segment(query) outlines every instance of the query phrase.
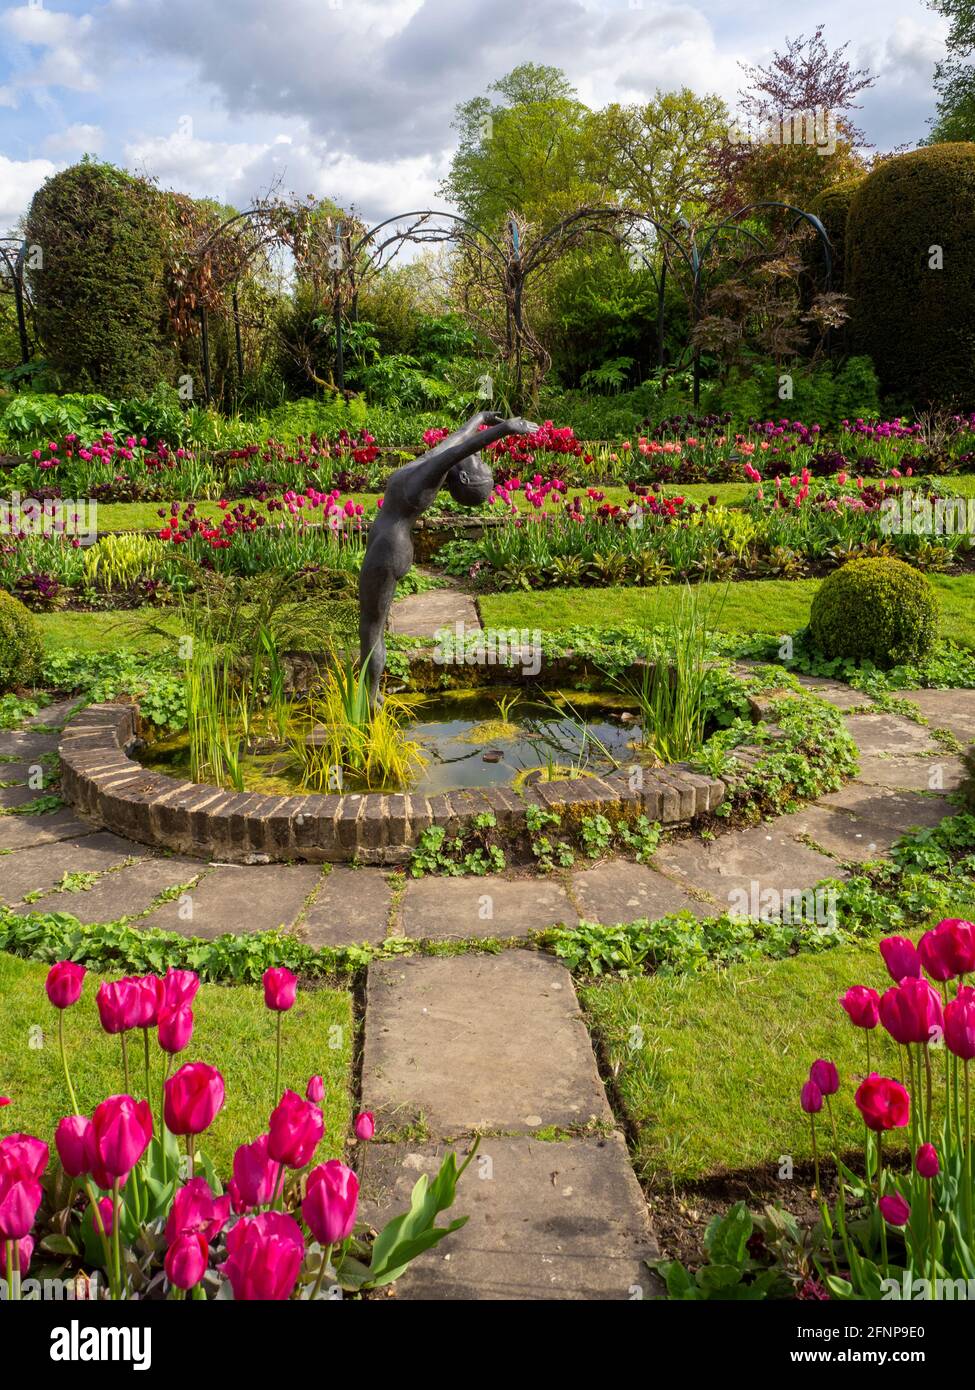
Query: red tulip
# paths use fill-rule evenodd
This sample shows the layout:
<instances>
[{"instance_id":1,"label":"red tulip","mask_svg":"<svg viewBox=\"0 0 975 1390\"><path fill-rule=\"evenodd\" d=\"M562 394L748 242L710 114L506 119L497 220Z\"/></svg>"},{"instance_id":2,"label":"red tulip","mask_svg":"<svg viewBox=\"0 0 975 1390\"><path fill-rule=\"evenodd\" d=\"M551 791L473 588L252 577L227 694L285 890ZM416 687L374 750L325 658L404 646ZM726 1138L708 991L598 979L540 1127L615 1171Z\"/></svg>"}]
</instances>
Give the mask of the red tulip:
<instances>
[{"instance_id":1,"label":"red tulip","mask_svg":"<svg viewBox=\"0 0 975 1390\"><path fill-rule=\"evenodd\" d=\"M64 1170L73 1179L90 1173L96 1160L94 1132L91 1120L86 1117L72 1115L63 1117L58 1123L55 1134L55 1145Z\"/></svg>"},{"instance_id":2,"label":"red tulip","mask_svg":"<svg viewBox=\"0 0 975 1390\"><path fill-rule=\"evenodd\" d=\"M318 1106L302 1098L290 1090L286 1090L270 1118L268 1151L272 1159L292 1169L302 1168L309 1163L324 1133L324 1123L321 1111Z\"/></svg>"},{"instance_id":3,"label":"red tulip","mask_svg":"<svg viewBox=\"0 0 975 1390\"><path fill-rule=\"evenodd\" d=\"M143 1100L137 1101L127 1094L108 1097L95 1108L92 1118L94 1148L102 1169L114 1179L126 1177L142 1156L149 1144L153 1133L153 1121L149 1103Z\"/></svg>"},{"instance_id":4,"label":"red tulip","mask_svg":"<svg viewBox=\"0 0 975 1390\"><path fill-rule=\"evenodd\" d=\"M812 1064L809 1075L811 1080L817 1085L823 1096L837 1094L840 1085L838 1071L834 1063L823 1059L819 1059Z\"/></svg>"},{"instance_id":5,"label":"red tulip","mask_svg":"<svg viewBox=\"0 0 975 1390\"><path fill-rule=\"evenodd\" d=\"M895 1080L871 1073L861 1084L855 1094L855 1102L868 1128L876 1132L880 1132L905 1126L909 1123L910 1107L910 1098L905 1088Z\"/></svg>"},{"instance_id":6,"label":"red tulip","mask_svg":"<svg viewBox=\"0 0 975 1390\"><path fill-rule=\"evenodd\" d=\"M919 1147L916 1156L916 1168L919 1175L924 1178L931 1179L935 1177L941 1169L936 1148L928 1142Z\"/></svg>"},{"instance_id":7,"label":"red tulip","mask_svg":"<svg viewBox=\"0 0 975 1390\"><path fill-rule=\"evenodd\" d=\"M271 1010L281 1012L290 1010L295 1002L297 986L297 977L285 967L274 967L265 971L263 977L265 1005Z\"/></svg>"},{"instance_id":8,"label":"red tulip","mask_svg":"<svg viewBox=\"0 0 975 1390\"><path fill-rule=\"evenodd\" d=\"M823 1094L818 1085L813 1080L808 1080L801 1089L800 1101L801 1107L806 1114L817 1114L823 1107Z\"/></svg>"},{"instance_id":9,"label":"red tulip","mask_svg":"<svg viewBox=\"0 0 975 1390\"><path fill-rule=\"evenodd\" d=\"M228 1259L220 1268L230 1281L236 1301L283 1301L289 1299L293 1291L304 1259L304 1243L300 1228L294 1218L282 1213L269 1212L240 1219L227 1233Z\"/></svg>"},{"instance_id":10,"label":"red tulip","mask_svg":"<svg viewBox=\"0 0 975 1390\"><path fill-rule=\"evenodd\" d=\"M187 1004L171 1010L164 1010L158 1019L158 1040L161 1048L172 1055L185 1049L191 1041L194 1021L192 1008Z\"/></svg>"},{"instance_id":11,"label":"red tulip","mask_svg":"<svg viewBox=\"0 0 975 1390\"><path fill-rule=\"evenodd\" d=\"M324 1097L325 1091L323 1078L319 1075L315 1075L310 1078L306 1090L306 1098L310 1101L320 1105Z\"/></svg>"},{"instance_id":12,"label":"red tulip","mask_svg":"<svg viewBox=\"0 0 975 1390\"><path fill-rule=\"evenodd\" d=\"M900 1227L907 1225L911 1214L910 1206L900 1194L892 1194L880 1198L878 1205L881 1213L887 1222L893 1226Z\"/></svg>"},{"instance_id":13,"label":"red tulip","mask_svg":"<svg viewBox=\"0 0 975 1390\"><path fill-rule=\"evenodd\" d=\"M901 936L891 936L880 941L879 949L889 973L896 984L908 977L919 978L921 974L921 961L916 949L910 940Z\"/></svg>"},{"instance_id":14,"label":"red tulip","mask_svg":"<svg viewBox=\"0 0 975 1390\"><path fill-rule=\"evenodd\" d=\"M74 962L65 960L52 965L46 979L45 988L51 1003L60 1010L69 1007L77 1002L81 994L86 968Z\"/></svg>"},{"instance_id":15,"label":"red tulip","mask_svg":"<svg viewBox=\"0 0 975 1390\"><path fill-rule=\"evenodd\" d=\"M302 1216L317 1241L323 1245L335 1244L345 1239L354 1229L357 1211L359 1184L354 1171L336 1159L312 1169L308 1177L306 1195L302 1205Z\"/></svg>"},{"instance_id":16,"label":"red tulip","mask_svg":"<svg viewBox=\"0 0 975 1390\"><path fill-rule=\"evenodd\" d=\"M200 1233L209 1244L214 1241L229 1219L231 1203L229 1194L215 1199L206 1180L202 1177L197 1177L187 1182L176 1192L166 1224L165 1237L168 1244L173 1244L179 1235L188 1232Z\"/></svg>"},{"instance_id":17,"label":"red tulip","mask_svg":"<svg viewBox=\"0 0 975 1390\"><path fill-rule=\"evenodd\" d=\"M946 1046L953 1054L966 1060L975 1059L975 991L967 989L959 992L959 996L949 1002L944 1011L944 1033Z\"/></svg>"},{"instance_id":18,"label":"red tulip","mask_svg":"<svg viewBox=\"0 0 975 1390\"><path fill-rule=\"evenodd\" d=\"M879 1011L882 1024L897 1042L907 1044L911 1043L926 1044L941 1034L944 1024L941 1001L937 993L926 980L907 976L900 985L887 989L880 1001Z\"/></svg>"},{"instance_id":19,"label":"red tulip","mask_svg":"<svg viewBox=\"0 0 975 1390\"><path fill-rule=\"evenodd\" d=\"M167 1277L171 1285L186 1290L191 1289L200 1282L206 1271L209 1258L209 1249L207 1241L198 1231L187 1231L180 1234L169 1247L165 1259L165 1268Z\"/></svg>"},{"instance_id":20,"label":"red tulip","mask_svg":"<svg viewBox=\"0 0 975 1390\"><path fill-rule=\"evenodd\" d=\"M117 1034L127 1031L136 1026L140 1011L140 1000L138 990L129 978L113 982L102 981L95 996L102 1027L109 1034Z\"/></svg>"},{"instance_id":21,"label":"red tulip","mask_svg":"<svg viewBox=\"0 0 975 1390\"><path fill-rule=\"evenodd\" d=\"M975 968L975 925L963 919L945 919L921 937L918 949L924 968L933 979L942 982L970 972Z\"/></svg>"},{"instance_id":22,"label":"red tulip","mask_svg":"<svg viewBox=\"0 0 975 1390\"><path fill-rule=\"evenodd\" d=\"M19 1257L18 1266L21 1277L25 1276L29 1269L34 1247L34 1240L30 1235L26 1235L18 1242L18 1251ZM6 1241L0 1241L0 1276L6 1277L7 1273L6 1262Z\"/></svg>"},{"instance_id":23,"label":"red tulip","mask_svg":"<svg viewBox=\"0 0 975 1390\"><path fill-rule=\"evenodd\" d=\"M233 1177L230 1187L235 1211L240 1212L251 1208L268 1205L272 1200L281 1166L270 1159L268 1154L269 1136L265 1133L252 1143L239 1146L235 1153L233 1163Z\"/></svg>"},{"instance_id":24,"label":"red tulip","mask_svg":"<svg viewBox=\"0 0 975 1390\"><path fill-rule=\"evenodd\" d=\"M202 1062L184 1064L165 1084L164 1120L169 1130L175 1135L194 1135L202 1133L210 1126L224 1104L225 1090L223 1077L218 1070Z\"/></svg>"},{"instance_id":25,"label":"red tulip","mask_svg":"<svg viewBox=\"0 0 975 1390\"><path fill-rule=\"evenodd\" d=\"M855 1026L865 1029L872 1029L877 1026L879 1019L879 996L874 989L862 986L853 986L840 1000L841 1005Z\"/></svg>"},{"instance_id":26,"label":"red tulip","mask_svg":"<svg viewBox=\"0 0 975 1390\"><path fill-rule=\"evenodd\" d=\"M179 970L170 968L163 980L163 1006L169 1011L192 1003L200 986L199 976L191 970Z\"/></svg>"},{"instance_id":27,"label":"red tulip","mask_svg":"<svg viewBox=\"0 0 975 1390\"><path fill-rule=\"evenodd\" d=\"M10 1097L0 1096L0 1108L8 1105L12 1103Z\"/></svg>"}]
</instances>

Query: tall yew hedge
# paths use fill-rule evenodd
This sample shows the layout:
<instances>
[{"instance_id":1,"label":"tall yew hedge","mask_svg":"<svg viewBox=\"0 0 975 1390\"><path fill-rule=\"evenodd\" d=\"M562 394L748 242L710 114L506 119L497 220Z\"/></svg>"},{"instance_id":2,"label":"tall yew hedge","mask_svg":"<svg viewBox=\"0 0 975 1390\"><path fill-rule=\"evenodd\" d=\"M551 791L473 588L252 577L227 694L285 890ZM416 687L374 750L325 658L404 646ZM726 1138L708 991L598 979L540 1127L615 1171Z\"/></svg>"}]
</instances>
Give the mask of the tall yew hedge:
<instances>
[{"instance_id":1,"label":"tall yew hedge","mask_svg":"<svg viewBox=\"0 0 975 1390\"><path fill-rule=\"evenodd\" d=\"M33 197L25 229L29 245L39 248L41 264L31 270L31 291L35 306L36 326L46 359L58 373L64 390L96 390L112 397L149 391L159 379L175 379L175 363L166 332L165 268L167 244L161 195L151 184L106 164L85 160L49 178Z\"/></svg>"},{"instance_id":2,"label":"tall yew hedge","mask_svg":"<svg viewBox=\"0 0 975 1390\"><path fill-rule=\"evenodd\" d=\"M946 143L920 149L883 161L855 190L847 223L845 290L852 298L852 336L855 350L872 356L883 389L901 407L933 405L975 407L975 143ZM942 268L932 268L940 248Z\"/></svg>"}]
</instances>

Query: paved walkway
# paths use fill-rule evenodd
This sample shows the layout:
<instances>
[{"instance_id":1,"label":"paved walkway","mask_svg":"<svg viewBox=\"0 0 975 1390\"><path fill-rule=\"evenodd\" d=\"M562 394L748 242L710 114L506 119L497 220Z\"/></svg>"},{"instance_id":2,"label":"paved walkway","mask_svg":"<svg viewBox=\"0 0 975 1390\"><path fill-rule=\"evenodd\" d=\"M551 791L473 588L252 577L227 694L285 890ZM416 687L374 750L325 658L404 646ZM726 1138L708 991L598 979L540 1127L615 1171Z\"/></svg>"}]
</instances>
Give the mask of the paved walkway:
<instances>
[{"instance_id":1,"label":"paved walkway","mask_svg":"<svg viewBox=\"0 0 975 1390\"><path fill-rule=\"evenodd\" d=\"M935 728L951 731L962 745L975 740L975 691L903 692L921 707L931 726L877 711L846 715L861 754L861 775L841 790L772 822L704 842L694 837L663 845L652 867L610 860L544 878L508 876L409 880L379 869L299 865L229 866L161 855L92 826L68 810L14 813L40 795L55 768L58 734L45 727L66 720L70 706L51 707L17 732L0 732L0 796L0 899L17 911L67 911L85 922L110 921L126 913L142 924L203 936L283 927L316 946L382 941L387 935L424 939L511 938L512 948L498 954L404 957L376 963L369 969L362 1083L363 1100L402 1140L368 1147L364 1191L376 1219L392 1204L400 1205L420 1172L434 1169L445 1146L479 1132L485 1136L458 1206L472 1218L451 1240L418 1261L396 1287L400 1298L626 1299L651 1292L646 1261L656 1253L645 1204L604 1093L571 978L558 961L518 945L535 928L587 919L611 923L687 910L702 915L767 901L766 893L801 892L825 877L842 877L860 860L881 857L910 826L934 825L954 809L946 797L963 781L962 760L932 735ZM811 680L803 682L845 710L861 708L865 698L844 686Z\"/></svg>"}]
</instances>

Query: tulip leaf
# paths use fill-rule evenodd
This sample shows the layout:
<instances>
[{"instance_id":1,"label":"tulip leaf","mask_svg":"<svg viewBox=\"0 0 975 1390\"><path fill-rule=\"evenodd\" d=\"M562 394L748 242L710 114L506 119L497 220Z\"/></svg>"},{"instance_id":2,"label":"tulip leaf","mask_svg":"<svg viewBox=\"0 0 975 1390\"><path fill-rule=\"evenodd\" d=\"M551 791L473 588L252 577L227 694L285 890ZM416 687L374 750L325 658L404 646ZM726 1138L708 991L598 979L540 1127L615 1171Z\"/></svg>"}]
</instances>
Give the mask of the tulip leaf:
<instances>
[{"instance_id":1,"label":"tulip leaf","mask_svg":"<svg viewBox=\"0 0 975 1390\"><path fill-rule=\"evenodd\" d=\"M45 1237L40 1243L40 1248L48 1253L56 1255L75 1255L79 1253L77 1246L69 1237L59 1234L52 1234Z\"/></svg>"}]
</instances>

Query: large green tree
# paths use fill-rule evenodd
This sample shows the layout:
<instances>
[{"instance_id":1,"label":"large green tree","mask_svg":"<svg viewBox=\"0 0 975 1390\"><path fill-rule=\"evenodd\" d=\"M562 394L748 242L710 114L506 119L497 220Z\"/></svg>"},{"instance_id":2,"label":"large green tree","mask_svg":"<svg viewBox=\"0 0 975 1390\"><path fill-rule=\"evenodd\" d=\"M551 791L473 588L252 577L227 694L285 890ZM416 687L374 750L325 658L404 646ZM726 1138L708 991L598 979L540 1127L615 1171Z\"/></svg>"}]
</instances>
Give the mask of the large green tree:
<instances>
[{"instance_id":1,"label":"large green tree","mask_svg":"<svg viewBox=\"0 0 975 1390\"><path fill-rule=\"evenodd\" d=\"M975 67L971 60L975 51L975 0L929 0L931 7L948 20L950 25L947 41L947 56L935 68L935 85L939 95L937 114L931 133L931 143L975 140Z\"/></svg>"}]
</instances>

